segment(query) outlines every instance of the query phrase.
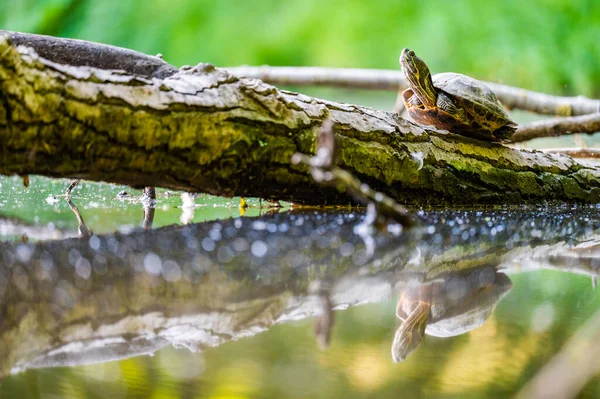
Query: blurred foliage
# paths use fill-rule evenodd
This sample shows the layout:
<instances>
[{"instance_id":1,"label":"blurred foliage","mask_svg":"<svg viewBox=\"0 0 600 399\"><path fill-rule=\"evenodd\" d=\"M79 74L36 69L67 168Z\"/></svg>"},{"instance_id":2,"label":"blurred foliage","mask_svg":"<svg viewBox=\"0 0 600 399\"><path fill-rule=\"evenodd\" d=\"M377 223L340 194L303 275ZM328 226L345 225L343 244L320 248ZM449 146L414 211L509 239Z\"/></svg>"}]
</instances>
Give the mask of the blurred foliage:
<instances>
[{"instance_id":1,"label":"blurred foliage","mask_svg":"<svg viewBox=\"0 0 600 399\"><path fill-rule=\"evenodd\" d=\"M318 66L397 69L400 50L408 46L422 56L435 72L454 71L468 74L478 78L556 94L600 96L600 3L596 0L547 0L487 2L476 0L455 1L331 0L263 0L259 1L215 0L131 0L3 0L0 4L0 28L91 40L135 49L150 54L162 53L167 61L176 65L210 62L220 66L247 64Z\"/></svg>"}]
</instances>

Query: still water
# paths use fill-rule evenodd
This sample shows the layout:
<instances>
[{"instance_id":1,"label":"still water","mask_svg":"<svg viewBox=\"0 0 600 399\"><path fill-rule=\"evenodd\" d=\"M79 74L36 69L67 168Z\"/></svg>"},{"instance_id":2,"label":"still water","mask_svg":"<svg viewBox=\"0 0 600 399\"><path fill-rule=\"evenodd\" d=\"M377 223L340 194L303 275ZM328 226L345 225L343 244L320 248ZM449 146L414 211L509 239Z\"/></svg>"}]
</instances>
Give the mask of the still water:
<instances>
[{"instance_id":1,"label":"still water","mask_svg":"<svg viewBox=\"0 0 600 399\"><path fill-rule=\"evenodd\" d=\"M461 210L419 210L417 229L372 231L361 225L364 212L356 209L328 210L268 209L253 200L247 212L237 206L239 202L206 197L190 198L159 190L156 207L150 215L137 198L140 192L120 193L124 187L86 183L74 192L71 203L57 196L69 183L34 177L26 190L18 178L1 178L0 216L0 398L280 398L513 397L577 336L577 330L594 321L600 298L594 284L600 268L600 210L594 206ZM586 383L581 397L600 397L600 380L597 376ZM577 364L584 370L597 364Z\"/></svg>"}]
</instances>

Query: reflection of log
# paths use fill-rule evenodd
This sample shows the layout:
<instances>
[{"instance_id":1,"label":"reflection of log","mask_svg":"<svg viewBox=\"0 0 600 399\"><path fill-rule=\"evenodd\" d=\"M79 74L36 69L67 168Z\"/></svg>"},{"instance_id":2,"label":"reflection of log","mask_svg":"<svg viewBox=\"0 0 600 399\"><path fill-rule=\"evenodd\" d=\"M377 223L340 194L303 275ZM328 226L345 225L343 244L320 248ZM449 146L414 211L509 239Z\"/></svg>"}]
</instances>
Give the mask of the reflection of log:
<instances>
[{"instance_id":1,"label":"reflection of log","mask_svg":"<svg viewBox=\"0 0 600 399\"><path fill-rule=\"evenodd\" d=\"M375 247L373 258L367 255L367 247L353 229L358 219L353 215L323 214L306 216L301 213L270 215L257 219L242 219L120 234L26 244L0 243L0 375L26 368L95 362L147 353L169 344L194 348L216 345L263 331L278 322L307 317L322 312L321 299L306 294L311 281L327 281L331 287L329 299L335 308L388 299L395 287L405 287L408 281L431 281L451 274L470 275L466 270L495 267L529 250L542 262L544 250L550 248L555 259L566 239L577 242L591 239L598 234L598 220L582 211L560 214L473 212L433 212L423 214L421 222L437 229L413 229L398 237L378 233L369 240ZM469 226L478 226L473 232L456 221L471 218ZM569 271L579 270L572 264ZM547 229L536 229L544 223Z\"/></svg>"},{"instance_id":2,"label":"reflection of log","mask_svg":"<svg viewBox=\"0 0 600 399\"><path fill-rule=\"evenodd\" d=\"M9 218L4 217L0 217L0 235L5 239L9 237L21 237L25 236L31 239L38 240L55 240L73 237L77 237L77 231L68 231L55 228L48 228L45 226L38 226L26 221L21 220L13 217Z\"/></svg>"},{"instance_id":3,"label":"reflection of log","mask_svg":"<svg viewBox=\"0 0 600 399\"><path fill-rule=\"evenodd\" d=\"M322 188L312 182L306 167L290 165L293 152L313 152L315 133L325 118L330 118L336 125L340 143L342 165L374 188L406 203L519 203L553 199L565 201L600 202L600 167L562 155L524 151L421 128L390 113L358 106L334 103L280 90L256 80L237 77L208 65L178 70L158 59L131 52L126 54L136 62L115 62L113 67L121 71L58 64L38 57L31 49L11 47L6 40L0 39L0 150L4 154L0 162L0 174L36 174L111 181L139 187L153 185L225 195L255 196L318 203L348 201L333 188ZM51 39L30 42L31 35L9 35L12 40L31 45L58 62L87 63L103 68L111 67L110 60L122 60L123 51L112 47Z\"/></svg>"},{"instance_id":4,"label":"reflection of log","mask_svg":"<svg viewBox=\"0 0 600 399\"><path fill-rule=\"evenodd\" d=\"M136 232L129 235L92 236L85 239L74 239L26 245L1 244L0 264L0 375L28 368L78 364L111 360L151 352L168 344L199 349L262 332L275 323L314 315L321 311L320 299L307 294L307 287L312 280L335 280L330 297L332 305L346 307L358 303L375 301L390 297L394 280L376 274L383 269L367 257L362 239L351 232L355 220L349 217L340 228L336 218L299 217L304 223L291 224L288 234L271 234L272 228L281 225L277 217L267 217L262 220L238 220L225 223L209 223ZM327 227L332 222L343 231L346 255L340 258L339 251L323 245L327 237L310 234ZM376 259L384 265L391 265L388 256L401 257L396 245ZM362 268L366 269L360 277L355 274Z\"/></svg>"}]
</instances>

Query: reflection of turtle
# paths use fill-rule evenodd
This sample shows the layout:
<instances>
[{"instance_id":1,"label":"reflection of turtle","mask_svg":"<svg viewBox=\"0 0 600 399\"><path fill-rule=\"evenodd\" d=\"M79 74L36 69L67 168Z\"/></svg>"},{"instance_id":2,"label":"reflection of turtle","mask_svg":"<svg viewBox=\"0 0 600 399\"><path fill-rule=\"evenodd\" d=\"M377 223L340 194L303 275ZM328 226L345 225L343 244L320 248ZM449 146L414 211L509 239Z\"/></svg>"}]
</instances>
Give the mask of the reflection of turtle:
<instances>
[{"instance_id":1,"label":"reflection of turtle","mask_svg":"<svg viewBox=\"0 0 600 399\"><path fill-rule=\"evenodd\" d=\"M402 52L400 60L406 82L409 87L402 94L406 108L411 118L418 123L487 140L495 141L502 139L509 138L516 129L516 124L511 120L494 93L490 88L478 81L462 74L454 73L447 73L437 74L432 78L428 66L412 51L405 48Z\"/></svg>"},{"instance_id":2,"label":"reflection of turtle","mask_svg":"<svg viewBox=\"0 0 600 399\"><path fill-rule=\"evenodd\" d=\"M495 269L489 267L476 270L466 277L456 274L452 274L442 278L405 289L399 299L396 311L398 318L402 319L403 323L396 332L392 347L392 357L395 362L402 361L413 351L417 348L425 334L440 337L448 337L462 334L481 326L492 313L500 299L510 290L512 283L506 275L501 273L496 273Z\"/></svg>"}]
</instances>

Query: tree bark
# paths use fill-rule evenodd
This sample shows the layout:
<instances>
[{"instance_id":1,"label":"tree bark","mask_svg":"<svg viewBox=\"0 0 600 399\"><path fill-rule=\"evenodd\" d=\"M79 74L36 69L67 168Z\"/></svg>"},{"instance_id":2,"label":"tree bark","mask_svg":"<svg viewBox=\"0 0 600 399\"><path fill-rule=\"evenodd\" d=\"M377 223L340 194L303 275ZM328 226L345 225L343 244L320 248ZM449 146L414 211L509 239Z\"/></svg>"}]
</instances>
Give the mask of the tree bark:
<instances>
[{"instance_id":1,"label":"tree bark","mask_svg":"<svg viewBox=\"0 0 600 399\"><path fill-rule=\"evenodd\" d=\"M206 63L176 70L158 58L103 45L48 38L40 44L25 43L44 49L51 43L54 47L46 55L58 62L42 58L31 48L11 45L11 41L26 43L12 33L0 41L0 174L31 174L108 181L137 187L156 186L228 196L240 195L314 203L347 203L348 199L334 188L321 187L313 182L306 166L290 164L294 152L314 153L316 133L325 119L332 119L340 142L340 165L376 189L403 203L444 205L451 204L516 204L553 200L573 202L600 202L600 166L588 161L578 161L563 155L520 150L418 126L394 114L355 105L336 103L278 89L255 79L237 77ZM132 56L135 62L115 62L113 70L106 59L120 60ZM156 62L147 70L138 67L148 60Z\"/></svg>"}]
</instances>

